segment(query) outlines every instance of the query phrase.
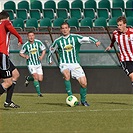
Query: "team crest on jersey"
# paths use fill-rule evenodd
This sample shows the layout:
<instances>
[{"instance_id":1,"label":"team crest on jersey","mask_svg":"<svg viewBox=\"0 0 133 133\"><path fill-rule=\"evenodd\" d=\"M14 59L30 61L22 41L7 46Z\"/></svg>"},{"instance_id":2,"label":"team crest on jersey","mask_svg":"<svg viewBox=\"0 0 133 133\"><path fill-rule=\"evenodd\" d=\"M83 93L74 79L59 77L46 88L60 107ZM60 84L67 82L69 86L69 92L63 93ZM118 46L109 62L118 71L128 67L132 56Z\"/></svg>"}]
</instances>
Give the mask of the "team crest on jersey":
<instances>
[{"instance_id":1,"label":"team crest on jersey","mask_svg":"<svg viewBox=\"0 0 133 133\"><path fill-rule=\"evenodd\" d=\"M32 54L36 54L37 50L38 49L34 48L30 50L31 55Z\"/></svg>"},{"instance_id":2,"label":"team crest on jersey","mask_svg":"<svg viewBox=\"0 0 133 133\"><path fill-rule=\"evenodd\" d=\"M71 44L69 44L65 46L64 49L67 53L68 52L72 51L73 47Z\"/></svg>"}]
</instances>

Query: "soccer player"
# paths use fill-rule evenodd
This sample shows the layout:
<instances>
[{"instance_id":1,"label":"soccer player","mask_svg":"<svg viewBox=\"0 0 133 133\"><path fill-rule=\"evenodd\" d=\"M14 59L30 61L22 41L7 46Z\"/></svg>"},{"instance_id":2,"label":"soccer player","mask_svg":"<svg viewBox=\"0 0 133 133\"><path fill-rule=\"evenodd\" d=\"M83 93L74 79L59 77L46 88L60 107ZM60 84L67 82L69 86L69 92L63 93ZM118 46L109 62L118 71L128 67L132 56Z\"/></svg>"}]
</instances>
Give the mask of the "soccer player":
<instances>
[{"instance_id":1,"label":"soccer player","mask_svg":"<svg viewBox=\"0 0 133 133\"><path fill-rule=\"evenodd\" d=\"M10 21L9 20L9 14L7 12L3 11L1 12L0 13L0 78L4 79L3 80L3 83L0 84L0 95L1 95L6 91L7 91L6 100L4 103L4 107L19 108L20 106L14 103L12 100L13 91L17 80L19 76L19 72L18 71L11 61L10 62L9 55L9 47L10 35L11 33L17 37L18 39L18 45L20 45L22 44L22 40L21 36L20 36L12 25Z\"/></svg>"},{"instance_id":2,"label":"soccer player","mask_svg":"<svg viewBox=\"0 0 133 133\"><path fill-rule=\"evenodd\" d=\"M75 34L71 34L70 31L70 27L68 23L66 22L64 22L61 26L60 31L61 29L62 36L61 36L54 41L51 45L49 49L48 60L49 64L53 63L52 62L51 57L52 57L52 53L57 49L59 57L59 67L62 74L63 74L66 91L68 95L69 96L73 95L72 92L71 84L70 80L70 76L71 74L72 78L76 78L78 81L81 87L80 89L81 103L84 106L89 106L89 105L86 100L87 88L87 81L86 76L82 68L79 63L79 55L78 55L80 48L81 44L85 43L89 43L92 42L96 44L96 46L99 46L101 42L94 38L89 36L90 37L84 37L80 35Z\"/></svg>"},{"instance_id":3,"label":"soccer player","mask_svg":"<svg viewBox=\"0 0 133 133\"><path fill-rule=\"evenodd\" d=\"M35 88L38 95L38 96L42 97L42 95L40 89L40 84L39 82L43 80L43 72L41 62L45 55L46 49L45 45L39 40L35 39L35 35L34 32L30 31L29 33L28 31L27 38L28 36L28 41L23 45L20 51L20 56L21 56L26 59L29 72L33 75L31 76L27 76L26 79L26 83L25 81L26 87L29 83L29 81L33 81L34 85ZM40 52L41 51L43 52Z\"/></svg>"},{"instance_id":4,"label":"soccer player","mask_svg":"<svg viewBox=\"0 0 133 133\"><path fill-rule=\"evenodd\" d=\"M132 83L132 88L133 86L133 28L127 28L126 19L126 18L122 16L117 19L118 30L115 30L113 33L111 43L106 49L106 51L112 50L111 49L114 45L115 42L117 42L119 51L120 53L119 57L120 61L120 63L122 67L125 72L129 77Z\"/></svg>"}]
</instances>

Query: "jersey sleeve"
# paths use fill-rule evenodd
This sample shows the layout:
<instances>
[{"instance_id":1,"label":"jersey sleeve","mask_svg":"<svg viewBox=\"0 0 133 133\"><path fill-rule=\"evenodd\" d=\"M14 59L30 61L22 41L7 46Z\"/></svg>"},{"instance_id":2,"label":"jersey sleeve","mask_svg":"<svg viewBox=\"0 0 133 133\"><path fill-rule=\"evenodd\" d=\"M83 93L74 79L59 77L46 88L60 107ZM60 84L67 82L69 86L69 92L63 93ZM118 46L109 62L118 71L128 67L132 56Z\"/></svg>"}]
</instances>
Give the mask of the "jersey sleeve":
<instances>
[{"instance_id":1,"label":"jersey sleeve","mask_svg":"<svg viewBox=\"0 0 133 133\"><path fill-rule=\"evenodd\" d=\"M23 45L20 51L20 53L24 54L26 52L26 48L25 45Z\"/></svg>"},{"instance_id":2,"label":"jersey sleeve","mask_svg":"<svg viewBox=\"0 0 133 133\"><path fill-rule=\"evenodd\" d=\"M115 37L114 33L115 35L114 31L113 33L110 46L112 48L113 47L116 40Z\"/></svg>"},{"instance_id":3,"label":"jersey sleeve","mask_svg":"<svg viewBox=\"0 0 133 133\"><path fill-rule=\"evenodd\" d=\"M55 41L50 45L47 58L48 62L48 63L52 63L52 55L56 50L58 48L57 41Z\"/></svg>"},{"instance_id":4,"label":"jersey sleeve","mask_svg":"<svg viewBox=\"0 0 133 133\"><path fill-rule=\"evenodd\" d=\"M86 37L78 38L78 40L80 44L93 42L94 43L98 42L99 40L94 38L90 36L88 37Z\"/></svg>"},{"instance_id":5,"label":"jersey sleeve","mask_svg":"<svg viewBox=\"0 0 133 133\"><path fill-rule=\"evenodd\" d=\"M41 42L40 43L40 48L43 52L44 49L45 51L46 49L45 45Z\"/></svg>"},{"instance_id":6,"label":"jersey sleeve","mask_svg":"<svg viewBox=\"0 0 133 133\"><path fill-rule=\"evenodd\" d=\"M18 38L18 42L21 42L19 43L23 44L21 36L20 36L16 30L12 25L10 21L6 20L5 22L5 26L7 30Z\"/></svg>"}]
</instances>

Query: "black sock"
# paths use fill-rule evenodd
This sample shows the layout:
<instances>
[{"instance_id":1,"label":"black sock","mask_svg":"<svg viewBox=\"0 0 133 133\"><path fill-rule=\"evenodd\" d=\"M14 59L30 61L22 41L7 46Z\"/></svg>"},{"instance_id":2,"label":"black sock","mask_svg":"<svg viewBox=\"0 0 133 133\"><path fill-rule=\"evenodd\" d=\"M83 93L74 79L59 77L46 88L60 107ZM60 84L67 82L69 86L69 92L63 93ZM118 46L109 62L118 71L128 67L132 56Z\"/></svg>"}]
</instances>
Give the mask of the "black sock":
<instances>
[{"instance_id":1,"label":"black sock","mask_svg":"<svg viewBox=\"0 0 133 133\"><path fill-rule=\"evenodd\" d=\"M0 95L2 95L5 91L5 90L1 84L0 85Z\"/></svg>"},{"instance_id":2,"label":"black sock","mask_svg":"<svg viewBox=\"0 0 133 133\"><path fill-rule=\"evenodd\" d=\"M14 90L15 84L16 86L16 81L13 81L13 84L8 88L7 89L6 102L9 103L11 102L12 97Z\"/></svg>"}]
</instances>

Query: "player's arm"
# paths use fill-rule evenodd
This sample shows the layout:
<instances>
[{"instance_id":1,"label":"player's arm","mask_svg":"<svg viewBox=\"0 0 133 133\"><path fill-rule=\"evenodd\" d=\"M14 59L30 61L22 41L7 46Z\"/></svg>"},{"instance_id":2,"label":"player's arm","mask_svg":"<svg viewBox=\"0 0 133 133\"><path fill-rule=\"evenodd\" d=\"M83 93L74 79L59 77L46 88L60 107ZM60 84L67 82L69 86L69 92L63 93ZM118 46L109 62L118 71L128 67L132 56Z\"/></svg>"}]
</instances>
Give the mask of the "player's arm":
<instances>
[{"instance_id":1,"label":"player's arm","mask_svg":"<svg viewBox=\"0 0 133 133\"><path fill-rule=\"evenodd\" d=\"M88 43L92 42L96 44L96 46L98 46L102 43L97 39L94 38L90 36L88 37L83 37L80 39L77 40L82 44L84 43Z\"/></svg>"},{"instance_id":2,"label":"player's arm","mask_svg":"<svg viewBox=\"0 0 133 133\"><path fill-rule=\"evenodd\" d=\"M29 57L26 53L25 55L26 50L24 46L22 46L22 47L19 54L20 56L26 59L30 58Z\"/></svg>"},{"instance_id":3,"label":"player's arm","mask_svg":"<svg viewBox=\"0 0 133 133\"><path fill-rule=\"evenodd\" d=\"M50 45L47 58L49 64L52 64L52 54L56 51L57 47L58 49L57 42L55 41Z\"/></svg>"},{"instance_id":4,"label":"player's arm","mask_svg":"<svg viewBox=\"0 0 133 133\"><path fill-rule=\"evenodd\" d=\"M9 31L11 33L17 37L18 39L18 45L19 45L23 44L21 36L20 36L16 30L12 25L10 21L7 20L5 24L5 26Z\"/></svg>"},{"instance_id":5,"label":"player's arm","mask_svg":"<svg viewBox=\"0 0 133 133\"><path fill-rule=\"evenodd\" d=\"M39 59L41 62L44 57L46 52L46 48L44 44L42 43L41 42L40 48L42 51L41 56L40 54Z\"/></svg>"},{"instance_id":6,"label":"player's arm","mask_svg":"<svg viewBox=\"0 0 133 133\"><path fill-rule=\"evenodd\" d=\"M39 60L42 61L43 57L44 58L46 51L47 50L43 50L41 56L39 56Z\"/></svg>"},{"instance_id":7,"label":"player's arm","mask_svg":"<svg viewBox=\"0 0 133 133\"><path fill-rule=\"evenodd\" d=\"M110 51L114 45L115 41L116 41L115 38L114 33L111 40L111 44L104 50L106 51Z\"/></svg>"}]
</instances>

